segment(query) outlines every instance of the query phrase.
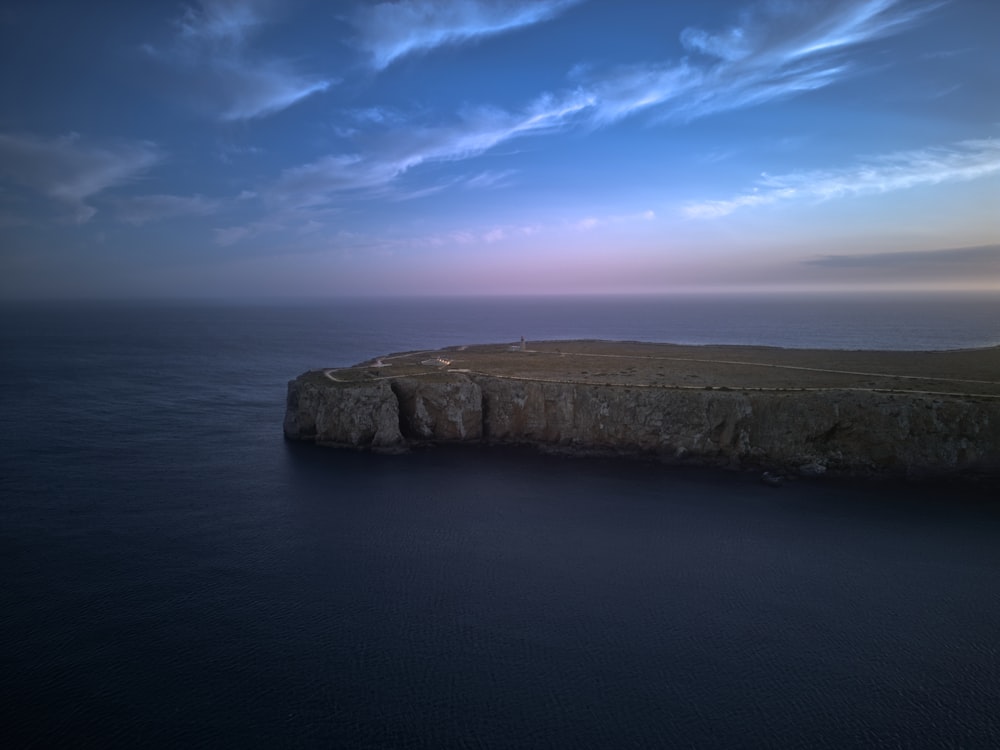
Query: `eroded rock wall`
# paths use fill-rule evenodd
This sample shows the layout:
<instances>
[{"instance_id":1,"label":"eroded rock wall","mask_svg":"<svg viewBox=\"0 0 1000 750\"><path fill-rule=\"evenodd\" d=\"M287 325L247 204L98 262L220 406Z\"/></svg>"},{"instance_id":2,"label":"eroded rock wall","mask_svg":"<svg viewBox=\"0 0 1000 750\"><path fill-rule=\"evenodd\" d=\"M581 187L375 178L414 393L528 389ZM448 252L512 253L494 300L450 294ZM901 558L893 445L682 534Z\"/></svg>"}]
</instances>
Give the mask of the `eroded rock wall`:
<instances>
[{"instance_id":1,"label":"eroded rock wall","mask_svg":"<svg viewBox=\"0 0 1000 750\"><path fill-rule=\"evenodd\" d=\"M538 442L586 449L652 453L679 458L696 456L721 462L731 462L747 451L746 436L751 409L745 398L733 393L522 381L491 378L483 382L485 423L484 436L496 442Z\"/></svg>"},{"instance_id":2,"label":"eroded rock wall","mask_svg":"<svg viewBox=\"0 0 1000 750\"><path fill-rule=\"evenodd\" d=\"M447 442L481 439L483 426L482 413L483 400L480 386L463 374L445 382L431 382L418 378L397 378L392 381L391 388L399 403L400 428L404 437L411 440L429 440Z\"/></svg>"},{"instance_id":3,"label":"eroded rock wall","mask_svg":"<svg viewBox=\"0 0 1000 750\"><path fill-rule=\"evenodd\" d=\"M399 405L388 380L352 385L319 382L308 374L289 382L287 394L284 433L290 439L311 441L322 444L380 449L401 446L404 441L400 430Z\"/></svg>"},{"instance_id":4,"label":"eroded rock wall","mask_svg":"<svg viewBox=\"0 0 1000 750\"><path fill-rule=\"evenodd\" d=\"M994 472L1000 469L1000 404L995 400L967 400L959 398L849 391L813 392L751 395L754 415L747 434L751 458L764 463L772 456L786 464L816 462L843 473L930 475L978 469Z\"/></svg>"},{"instance_id":5,"label":"eroded rock wall","mask_svg":"<svg viewBox=\"0 0 1000 750\"><path fill-rule=\"evenodd\" d=\"M387 447L413 442L479 441L541 445L569 450L650 454L674 462L749 467L771 467L817 473L930 475L969 470L1000 472L1000 401L986 399L838 390L781 392L677 389L545 382L463 374L429 380L402 377L349 386L331 383L329 387L305 377L290 383L285 431L290 438L361 447Z\"/></svg>"}]
</instances>

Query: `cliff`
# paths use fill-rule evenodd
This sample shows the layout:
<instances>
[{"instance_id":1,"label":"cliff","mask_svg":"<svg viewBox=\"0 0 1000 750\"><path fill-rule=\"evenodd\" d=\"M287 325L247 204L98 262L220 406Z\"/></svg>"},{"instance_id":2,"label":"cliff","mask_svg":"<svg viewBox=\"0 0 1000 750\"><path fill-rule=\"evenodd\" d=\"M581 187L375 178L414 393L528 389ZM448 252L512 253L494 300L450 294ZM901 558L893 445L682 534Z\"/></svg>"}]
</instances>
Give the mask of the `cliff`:
<instances>
[{"instance_id":1,"label":"cliff","mask_svg":"<svg viewBox=\"0 0 1000 750\"><path fill-rule=\"evenodd\" d=\"M398 374L363 366L345 370L307 373L289 383L285 430L287 438L360 448L398 450L423 442L478 442L531 445L568 451L650 455L669 462L767 469L801 473L943 475L958 472L997 473L1000 468L1000 399L987 392L959 393L939 387L938 392L909 388L759 386L682 386L639 376L634 365L619 372L618 382L583 382L573 379L561 349L556 370L551 362L533 378L511 373L506 365L486 371L434 364L418 375L406 369L417 361L399 361ZM726 369L719 360L701 368L702 374L726 381ZM653 357L657 366L670 359L687 362L691 358ZM781 365L797 380L799 365ZM748 366L744 361L723 363ZM808 369L843 374L837 370ZM897 374L885 377L915 378Z\"/></svg>"}]
</instances>

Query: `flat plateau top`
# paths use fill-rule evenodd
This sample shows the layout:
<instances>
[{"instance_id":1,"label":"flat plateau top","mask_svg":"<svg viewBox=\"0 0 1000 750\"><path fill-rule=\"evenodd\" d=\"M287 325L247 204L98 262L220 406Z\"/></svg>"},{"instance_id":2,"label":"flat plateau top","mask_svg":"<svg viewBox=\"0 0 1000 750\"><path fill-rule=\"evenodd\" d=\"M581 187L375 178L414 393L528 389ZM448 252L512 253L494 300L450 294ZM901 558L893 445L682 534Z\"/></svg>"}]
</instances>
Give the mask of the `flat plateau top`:
<instances>
[{"instance_id":1,"label":"flat plateau top","mask_svg":"<svg viewBox=\"0 0 1000 750\"><path fill-rule=\"evenodd\" d=\"M582 341L529 341L524 352L514 343L466 346L393 354L352 367L321 371L327 380L338 382L361 382L381 378L416 376L437 379L459 371L516 379L558 382L668 388L755 390L845 389L932 393L1000 398L1000 348L927 352L814 350L743 346L695 346L653 343L586 340Z\"/></svg>"}]
</instances>

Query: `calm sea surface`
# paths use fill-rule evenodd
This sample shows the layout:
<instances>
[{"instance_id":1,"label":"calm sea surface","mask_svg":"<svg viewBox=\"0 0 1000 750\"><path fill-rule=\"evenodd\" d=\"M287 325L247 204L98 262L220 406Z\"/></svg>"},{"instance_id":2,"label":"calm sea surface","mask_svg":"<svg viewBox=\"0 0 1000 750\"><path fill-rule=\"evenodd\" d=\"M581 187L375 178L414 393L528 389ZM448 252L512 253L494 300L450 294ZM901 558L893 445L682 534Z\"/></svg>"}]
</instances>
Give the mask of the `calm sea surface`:
<instances>
[{"instance_id":1,"label":"calm sea surface","mask_svg":"<svg viewBox=\"0 0 1000 750\"><path fill-rule=\"evenodd\" d=\"M1000 747L1000 506L983 487L802 482L772 489L743 474L670 469L647 463L556 458L519 450L435 449L394 458L284 443L281 432L286 380L309 368L349 364L393 351L467 343L556 337L855 348L940 349L1000 344L1000 298L490 300L347 302L308 306L172 305L6 305L0 309L0 739L2 747L593 747Z\"/></svg>"}]
</instances>

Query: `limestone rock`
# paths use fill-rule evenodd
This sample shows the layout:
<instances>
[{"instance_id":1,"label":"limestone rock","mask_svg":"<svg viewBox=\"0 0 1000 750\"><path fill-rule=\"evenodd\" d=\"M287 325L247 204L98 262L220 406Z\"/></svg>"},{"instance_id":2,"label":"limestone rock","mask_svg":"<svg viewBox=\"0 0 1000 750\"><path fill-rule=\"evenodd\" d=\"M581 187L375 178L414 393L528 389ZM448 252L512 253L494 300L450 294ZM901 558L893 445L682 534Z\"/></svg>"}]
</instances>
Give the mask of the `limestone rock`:
<instances>
[{"instance_id":1,"label":"limestone rock","mask_svg":"<svg viewBox=\"0 0 1000 750\"><path fill-rule=\"evenodd\" d=\"M313 377L303 376L288 383L284 432L289 439L313 441L324 444L373 448L388 448L402 444L403 440L399 427L398 403L387 381L356 384L324 383Z\"/></svg>"},{"instance_id":2,"label":"limestone rock","mask_svg":"<svg viewBox=\"0 0 1000 750\"><path fill-rule=\"evenodd\" d=\"M447 381L433 380L406 377L394 379L390 388L398 400L401 430L405 439L416 440L452 441L479 440L482 436L482 395L479 385L463 375L457 375Z\"/></svg>"},{"instance_id":3,"label":"limestone rock","mask_svg":"<svg viewBox=\"0 0 1000 750\"><path fill-rule=\"evenodd\" d=\"M826 473L827 467L822 463L817 461L813 461L797 467L797 472L800 476L809 477L815 477L820 476Z\"/></svg>"},{"instance_id":4,"label":"limestone rock","mask_svg":"<svg viewBox=\"0 0 1000 750\"><path fill-rule=\"evenodd\" d=\"M289 384L284 433L291 439L368 448L388 448L414 442L486 441L493 443L523 443L582 452L592 451L656 455L666 461L739 467L757 467L802 476L853 474L937 475L969 471L1000 473L1000 400L830 389L821 391L703 390L543 381L467 373L440 372L430 377L397 377L347 383L324 380L320 373L307 373Z\"/></svg>"}]
</instances>

